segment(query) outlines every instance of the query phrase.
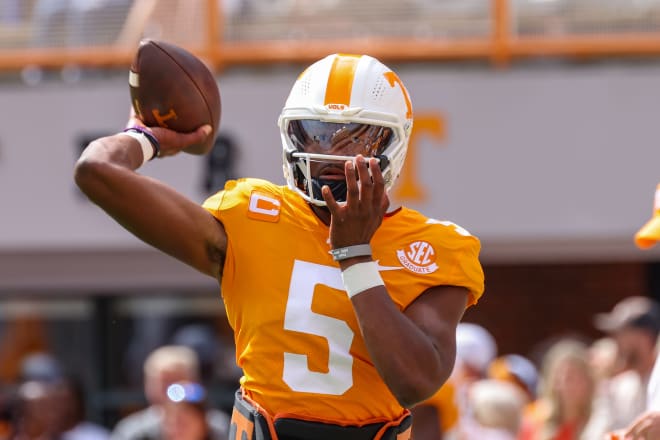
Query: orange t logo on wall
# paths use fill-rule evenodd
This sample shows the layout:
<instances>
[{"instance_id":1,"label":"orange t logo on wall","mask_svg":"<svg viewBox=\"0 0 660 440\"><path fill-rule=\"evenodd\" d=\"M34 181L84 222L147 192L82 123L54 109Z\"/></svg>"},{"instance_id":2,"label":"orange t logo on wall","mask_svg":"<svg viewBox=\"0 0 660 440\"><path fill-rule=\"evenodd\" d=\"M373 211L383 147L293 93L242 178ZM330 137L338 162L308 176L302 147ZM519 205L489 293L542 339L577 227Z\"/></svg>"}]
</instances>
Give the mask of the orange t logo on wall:
<instances>
[{"instance_id":1,"label":"orange t logo on wall","mask_svg":"<svg viewBox=\"0 0 660 440\"><path fill-rule=\"evenodd\" d=\"M421 183L417 180L419 163L418 156L419 140L426 135L430 137L439 144L446 139L446 121L443 115L439 113L421 113L417 112L414 119L413 129L410 138L406 159L397 183L393 191L393 197L399 200L416 201L422 201L426 199L427 195Z\"/></svg>"},{"instance_id":2,"label":"orange t logo on wall","mask_svg":"<svg viewBox=\"0 0 660 440\"><path fill-rule=\"evenodd\" d=\"M247 216L252 219L269 222L277 222L279 219L282 202L280 198L271 194L265 194L257 191L253 191L250 196L250 199Z\"/></svg>"}]
</instances>

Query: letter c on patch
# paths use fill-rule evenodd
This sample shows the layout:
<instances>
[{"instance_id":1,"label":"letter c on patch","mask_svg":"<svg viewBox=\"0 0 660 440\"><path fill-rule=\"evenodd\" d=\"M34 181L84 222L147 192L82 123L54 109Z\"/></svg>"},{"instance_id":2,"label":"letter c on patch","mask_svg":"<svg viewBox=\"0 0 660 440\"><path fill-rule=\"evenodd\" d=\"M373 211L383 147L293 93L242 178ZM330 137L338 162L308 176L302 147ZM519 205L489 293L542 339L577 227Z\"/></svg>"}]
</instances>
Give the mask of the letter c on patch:
<instances>
[{"instance_id":1,"label":"letter c on patch","mask_svg":"<svg viewBox=\"0 0 660 440\"><path fill-rule=\"evenodd\" d=\"M281 199L261 193L255 191L251 194L248 209L248 217L269 222L278 222L282 203Z\"/></svg>"}]
</instances>

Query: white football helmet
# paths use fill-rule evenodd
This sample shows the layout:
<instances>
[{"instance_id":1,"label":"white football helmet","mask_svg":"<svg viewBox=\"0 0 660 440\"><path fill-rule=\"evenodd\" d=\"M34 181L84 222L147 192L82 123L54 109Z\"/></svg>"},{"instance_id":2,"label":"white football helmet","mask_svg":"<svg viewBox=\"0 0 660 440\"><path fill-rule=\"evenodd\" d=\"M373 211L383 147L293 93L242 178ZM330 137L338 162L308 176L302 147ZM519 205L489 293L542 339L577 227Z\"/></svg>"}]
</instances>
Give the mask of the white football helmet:
<instances>
[{"instance_id":1,"label":"white football helmet","mask_svg":"<svg viewBox=\"0 0 660 440\"><path fill-rule=\"evenodd\" d=\"M337 138L352 137L353 142L375 142L376 148L372 149L366 144L368 153L379 159L387 191L391 189L400 173L405 159L413 122L412 107L406 88L394 72L375 58L366 55L332 54L314 63L299 76L292 88L278 121L282 141L284 175L290 188L296 191L308 202L321 206L326 206L320 192L321 185L327 184L311 177L310 161L342 161L351 160L353 156L308 153L303 148L306 143L315 142L318 149L326 149ZM345 181L342 188L331 188L337 201L345 200Z\"/></svg>"}]
</instances>

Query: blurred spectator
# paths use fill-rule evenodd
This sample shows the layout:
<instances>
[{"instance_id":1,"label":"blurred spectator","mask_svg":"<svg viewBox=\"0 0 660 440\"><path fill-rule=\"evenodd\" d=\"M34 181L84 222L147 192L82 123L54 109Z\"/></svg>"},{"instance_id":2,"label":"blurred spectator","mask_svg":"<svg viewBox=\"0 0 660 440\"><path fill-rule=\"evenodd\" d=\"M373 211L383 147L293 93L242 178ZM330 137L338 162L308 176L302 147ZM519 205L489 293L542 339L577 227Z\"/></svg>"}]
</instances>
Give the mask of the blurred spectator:
<instances>
[{"instance_id":1,"label":"blurred spectator","mask_svg":"<svg viewBox=\"0 0 660 440\"><path fill-rule=\"evenodd\" d=\"M526 395L528 403L536 399L538 376L538 372L536 367L530 360L523 356L518 354L506 354L498 357L492 361L488 368L487 376L492 379L500 380L509 382L519 387L522 392Z\"/></svg>"},{"instance_id":2,"label":"blurred spectator","mask_svg":"<svg viewBox=\"0 0 660 440\"><path fill-rule=\"evenodd\" d=\"M621 438L628 440L655 440L660 439L660 354L656 359L647 390L647 405L646 410L642 413L628 426L624 429L617 431Z\"/></svg>"},{"instance_id":3,"label":"blurred spectator","mask_svg":"<svg viewBox=\"0 0 660 440\"><path fill-rule=\"evenodd\" d=\"M169 402L167 391L170 385L180 382L199 382L199 361L196 353L191 347L170 345L158 348L149 355L144 364L144 391L150 406L119 421L112 433L111 438L115 440L159 440L163 438L164 405ZM214 409L207 409L206 416L210 431L210 440L226 440L229 426L229 416L222 412Z\"/></svg>"},{"instance_id":4,"label":"blurred spectator","mask_svg":"<svg viewBox=\"0 0 660 440\"><path fill-rule=\"evenodd\" d=\"M456 359L454 368L450 379L456 385L456 397L459 407L461 417L466 415L468 390L472 383L486 377L488 367L497 355L497 345L495 339L487 329L480 325L473 323L462 322L458 324L456 334Z\"/></svg>"},{"instance_id":5,"label":"blurred spectator","mask_svg":"<svg viewBox=\"0 0 660 440\"><path fill-rule=\"evenodd\" d=\"M48 352L48 342L46 325L42 318L34 314L29 314L24 316L19 316L2 324L2 331L0 335L0 382L8 384L17 383L20 379L22 364L23 360L31 354Z\"/></svg>"},{"instance_id":6,"label":"blurred spectator","mask_svg":"<svg viewBox=\"0 0 660 440\"><path fill-rule=\"evenodd\" d=\"M624 371L616 375L607 382L604 398L600 399L601 409L607 414L606 419L610 421L609 430L623 429L635 420L647 407L647 390L650 377L657 355L657 341L660 330L660 305L650 298L641 296L630 296L618 302L610 312L596 315L594 321L596 327L615 339L618 349L618 357Z\"/></svg>"},{"instance_id":7,"label":"blurred spectator","mask_svg":"<svg viewBox=\"0 0 660 440\"><path fill-rule=\"evenodd\" d=\"M622 366L618 356L618 349L616 341L610 337L603 337L591 343L588 349L588 357L589 363L597 383L601 384L621 372Z\"/></svg>"},{"instance_id":8,"label":"blurred spectator","mask_svg":"<svg viewBox=\"0 0 660 440\"><path fill-rule=\"evenodd\" d=\"M475 382L470 389L468 397L468 404L472 409L473 417L465 420L461 425L458 437L459 440L516 440L521 424L523 411L527 400L525 393L517 386L509 382L491 379L483 379Z\"/></svg>"},{"instance_id":9,"label":"blurred spectator","mask_svg":"<svg viewBox=\"0 0 660 440\"><path fill-rule=\"evenodd\" d=\"M58 414L58 425L60 434L57 440L105 440L109 438L109 431L102 426L88 421L86 415L84 388L76 379L67 376L54 385L54 394L56 405L55 409Z\"/></svg>"},{"instance_id":10,"label":"blurred spectator","mask_svg":"<svg viewBox=\"0 0 660 440\"><path fill-rule=\"evenodd\" d=\"M55 382L60 380L63 376L62 368L58 360L50 354L45 352L35 352L24 357L20 363L19 378L19 382L35 381L50 382Z\"/></svg>"},{"instance_id":11,"label":"blurred spectator","mask_svg":"<svg viewBox=\"0 0 660 440\"><path fill-rule=\"evenodd\" d=\"M58 406L54 394L53 384L39 381L28 381L18 387L13 408L12 426L13 434L9 437L13 440L59 440L58 433L58 412L54 410Z\"/></svg>"},{"instance_id":12,"label":"blurred spectator","mask_svg":"<svg viewBox=\"0 0 660 440\"><path fill-rule=\"evenodd\" d=\"M206 415L207 411L207 395L206 391L202 385L195 383L188 383L184 382L170 385L167 390L168 399L164 406L162 440L211 440L212 438Z\"/></svg>"},{"instance_id":13,"label":"blurred spectator","mask_svg":"<svg viewBox=\"0 0 660 440\"><path fill-rule=\"evenodd\" d=\"M457 343L456 370L464 377L476 379L484 378L488 367L497 354L497 345L495 340L491 333L481 325L470 323L459 323L457 327L456 338Z\"/></svg>"},{"instance_id":14,"label":"blurred spectator","mask_svg":"<svg viewBox=\"0 0 660 440\"><path fill-rule=\"evenodd\" d=\"M14 404L15 416L14 423L17 431L12 439L19 435L29 438L53 438L59 440L106 440L109 436L109 431L100 425L86 421L84 391L81 383L65 374L59 361L48 353L38 352L27 356L21 361L19 375L21 383L18 388L17 397Z\"/></svg>"},{"instance_id":15,"label":"blurred spectator","mask_svg":"<svg viewBox=\"0 0 660 440\"><path fill-rule=\"evenodd\" d=\"M217 363L221 353L222 348L217 337L209 326L200 324L191 324L180 327L173 335L171 341L172 345L186 346L192 349L196 352L199 362L200 379L203 383L207 383L212 380Z\"/></svg>"},{"instance_id":16,"label":"blurred spectator","mask_svg":"<svg viewBox=\"0 0 660 440\"><path fill-rule=\"evenodd\" d=\"M542 376L540 387L540 397L525 413L525 421L519 440L595 440L603 438L605 431L605 421L592 410L596 391L596 382L588 359L588 347L583 343L570 339L563 339L555 343L543 357Z\"/></svg>"}]
</instances>

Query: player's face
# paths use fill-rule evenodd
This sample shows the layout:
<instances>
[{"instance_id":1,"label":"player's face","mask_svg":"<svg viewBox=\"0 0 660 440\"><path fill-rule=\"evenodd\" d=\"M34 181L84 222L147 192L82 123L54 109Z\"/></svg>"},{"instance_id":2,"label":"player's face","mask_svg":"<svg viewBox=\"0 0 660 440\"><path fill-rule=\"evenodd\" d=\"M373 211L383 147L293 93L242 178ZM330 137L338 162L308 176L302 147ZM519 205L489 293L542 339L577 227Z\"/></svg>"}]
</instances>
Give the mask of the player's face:
<instances>
[{"instance_id":1,"label":"player's face","mask_svg":"<svg viewBox=\"0 0 660 440\"><path fill-rule=\"evenodd\" d=\"M294 145L300 150L306 153L342 156L354 156L361 154L366 157L374 157L381 153L392 139L392 129L385 127L367 124L351 123L340 123L324 122L316 120L297 120L291 122L288 131ZM316 177L325 173L331 180L343 175L343 161L324 161L320 159L312 160L311 169L312 175Z\"/></svg>"}]
</instances>

